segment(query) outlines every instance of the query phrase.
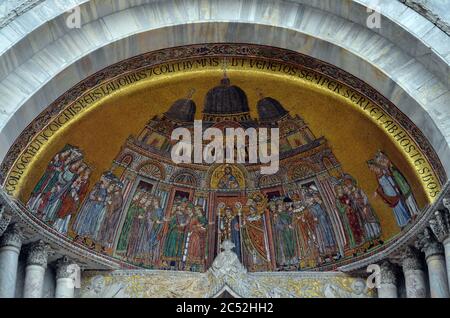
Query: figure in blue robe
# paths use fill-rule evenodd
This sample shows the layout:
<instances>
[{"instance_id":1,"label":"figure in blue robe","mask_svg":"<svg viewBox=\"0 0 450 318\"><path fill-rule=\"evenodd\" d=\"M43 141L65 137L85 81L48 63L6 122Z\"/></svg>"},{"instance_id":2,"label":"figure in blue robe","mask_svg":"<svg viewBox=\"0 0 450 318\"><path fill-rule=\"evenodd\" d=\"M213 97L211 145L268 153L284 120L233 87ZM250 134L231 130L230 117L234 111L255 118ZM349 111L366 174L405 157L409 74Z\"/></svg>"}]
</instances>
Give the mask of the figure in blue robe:
<instances>
[{"instance_id":1,"label":"figure in blue robe","mask_svg":"<svg viewBox=\"0 0 450 318\"><path fill-rule=\"evenodd\" d=\"M322 207L318 202L314 202L313 204L309 206L310 211L312 212L314 216L317 220L317 230L321 235L322 243L324 248L330 250L328 249L333 249L336 245L335 241L334 234L330 220L328 214L324 211Z\"/></svg>"},{"instance_id":2,"label":"figure in blue robe","mask_svg":"<svg viewBox=\"0 0 450 318\"><path fill-rule=\"evenodd\" d=\"M411 214L405 204L402 197L401 191L398 187L395 181L389 174L384 171L383 167L371 159L368 163L370 169L375 173L379 185L375 193L380 196L393 210L398 226L401 228L405 227L410 221L412 219Z\"/></svg>"},{"instance_id":3,"label":"figure in blue robe","mask_svg":"<svg viewBox=\"0 0 450 318\"><path fill-rule=\"evenodd\" d=\"M77 218L74 224L73 229L78 235L92 238L96 238L96 231L99 227L100 218L103 214L103 210L106 208L107 192L107 187L104 181L100 181L100 182L96 184L85 203L78 214Z\"/></svg>"}]
</instances>

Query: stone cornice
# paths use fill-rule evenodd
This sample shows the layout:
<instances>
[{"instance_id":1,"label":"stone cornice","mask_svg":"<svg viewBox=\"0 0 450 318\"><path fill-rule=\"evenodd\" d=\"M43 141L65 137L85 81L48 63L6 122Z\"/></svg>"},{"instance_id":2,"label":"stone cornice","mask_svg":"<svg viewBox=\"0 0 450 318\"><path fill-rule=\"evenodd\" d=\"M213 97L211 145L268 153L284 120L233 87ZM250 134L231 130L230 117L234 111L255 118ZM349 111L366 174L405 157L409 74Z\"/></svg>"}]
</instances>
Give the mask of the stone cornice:
<instances>
[{"instance_id":1,"label":"stone cornice","mask_svg":"<svg viewBox=\"0 0 450 318\"><path fill-rule=\"evenodd\" d=\"M430 8L428 7L426 2L422 1L414 0L399 0L399 1L412 9L435 25L445 33L450 36L450 24Z\"/></svg>"},{"instance_id":2,"label":"stone cornice","mask_svg":"<svg viewBox=\"0 0 450 318\"><path fill-rule=\"evenodd\" d=\"M0 12L0 29L7 25L15 19L42 2L46 0L4 0L0 7L1 11Z\"/></svg>"}]
</instances>

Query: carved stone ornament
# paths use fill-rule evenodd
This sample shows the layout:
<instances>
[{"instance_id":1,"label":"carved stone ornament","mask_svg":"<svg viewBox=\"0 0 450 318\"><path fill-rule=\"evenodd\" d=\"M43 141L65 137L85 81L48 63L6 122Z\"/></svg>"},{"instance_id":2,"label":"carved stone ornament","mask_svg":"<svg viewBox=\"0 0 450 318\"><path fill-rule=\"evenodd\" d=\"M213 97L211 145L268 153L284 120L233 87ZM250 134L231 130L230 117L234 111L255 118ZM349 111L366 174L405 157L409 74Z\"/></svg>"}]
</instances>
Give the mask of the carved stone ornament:
<instances>
[{"instance_id":1,"label":"carved stone ornament","mask_svg":"<svg viewBox=\"0 0 450 318\"><path fill-rule=\"evenodd\" d=\"M409 246L403 250L401 254L402 258L402 267L405 272L407 271L416 270L423 270L423 265L422 260L421 260L419 251L413 247Z\"/></svg>"},{"instance_id":2,"label":"carved stone ornament","mask_svg":"<svg viewBox=\"0 0 450 318\"><path fill-rule=\"evenodd\" d=\"M447 196L443 198L442 202L445 208L450 212L450 197ZM446 195L448 195L447 193Z\"/></svg>"},{"instance_id":3,"label":"carved stone ornament","mask_svg":"<svg viewBox=\"0 0 450 318\"><path fill-rule=\"evenodd\" d=\"M425 257L427 258L434 255L442 255L444 254L444 250L442 245L436 238L430 228L425 228L423 232L419 234L417 239L416 246L420 250L425 253Z\"/></svg>"},{"instance_id":4,"label":"carved stone ornament","mask_svg":"<svg viewBox=\"0 0 450 318\"><path fill-rule=\"evenodd\" d=\"M386 260L381 262L380 265L381 273L380 271L381 277L381 284L391 284L396 285L397 283L397 274L396 269L392 263Z\"/></svg>"},{"instance_id":5,"label":"carved stone ornament","mask_svg":"<svg viewBox=\"0 0 450 318\"><path fill-rule=\"evenodd\" d=\"M6 230L3 234L0 239L0 247L12 246L17 248L20 249L22 245L22 232L20 227L18 223L13 223L8 226Z\"/></svg>"},{"instance_id":6,"label":"carved stone ornament","mask_svg":"<svg viewBox=\"0 0 450 318\"><path fill-rule=\"evenodd\" d=\"M6 207L0 203L0 237L5 232L12 218L12 216L8 213L6 211Z\"/></svg>"},{"instance_id":7,"label":"carved stone ornament","mask_svg":"<svg viewBox=\"0 0 450 318\"><path fill-rule=\"evenodd\" d=\"M59 259L56 264L56 279L65 278L74 278L75 270L76 272L74 265L75 263L67 258L68 257L64 257L60 259Z\"/></svg>"},{"instance_id":8,"label":"carved stone ornament","mask_svg":"<svg viewBox=\"0 0 450 318\"><path fill-rule=\"evenodd\" d=\"M438 241L442 242L448 238L449 238L450 232L450 213L447 211L439 211L439 210L434 213L434 218L429 221L430 227L434 234L438 240Z\"/></svg>"},{"instance_id":9,"label":"carved stone ornament","mask_svg":"<svg viewBox=\"0 0 450 318\"><path fill-rule=\"evenodd\" d=\"M50 246L43 241L39 240L30 244L28 251L27 260L27 265L38 265L44 267L48 266L47 265L47 261L50 250Z\"/></svg>"}]
</instances>

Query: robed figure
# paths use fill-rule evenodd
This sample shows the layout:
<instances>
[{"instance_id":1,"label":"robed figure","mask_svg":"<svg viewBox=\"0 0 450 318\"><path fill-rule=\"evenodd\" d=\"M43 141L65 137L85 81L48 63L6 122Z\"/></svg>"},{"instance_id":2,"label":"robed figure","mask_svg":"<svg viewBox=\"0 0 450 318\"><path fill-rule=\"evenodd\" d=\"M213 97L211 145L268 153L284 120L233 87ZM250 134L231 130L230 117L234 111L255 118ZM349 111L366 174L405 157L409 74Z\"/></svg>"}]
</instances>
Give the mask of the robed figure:
<instances>
[{"instance_id":1,"label":"robed figure","mask_svg":"<svg viewBox=\"0 0 450 318\"><path fill-rule=\"evenodd\" d=\"M363 229L357 214L353 208L351 200L349 195L345 192L342 184L335 187L337 196L336 201L336 205L348 239L349 248L354 248L360 245L364 242L364 234Z\"/></svg>"},{"instance_id":2,"label":"robed figure","mask_svg":"<svg viewBox=\"0 0 450 318\"><path fill-rule=\"evenodd\" d=\"M186 259L185 261L188 267L192 270L202 270L205 265L206 238L207 226L207 220L204 215L202 206L196 206L194 209L194 213L190 219L187 231L186 248Z\"/></svg>"},{"instance_id":3,"label":"robed figure","mask_svg":"<svg viewBox=\"0 0 450 318\"><path fill-rule=\"evenodd\" d=\"M107 189L109 185L110 180L105 173L101 178L99 182L95 185L79 212L73 227L74 232L83 237L95 238L102 218L104 215L104 211L106 207L107 197L108 199L108 193Z\"/></svg>"},{"instance_id":4,"label":"robed figure","mask_svg":"<svg viewBox=\"0 0 450 318\"><path fill-rule=\"evenodd\" d=\"M263 270L269 270L269 253L267 233L266 228L265 211L267 200L266 198L262 198L257 194L248 200L246 205L242 208L242 220L241 233L243 245L245 250L244 254L245 258L244 262L250 270L258 271ZM260 200L260 202L254 200L256 199Z\"/></svg>"},{"instance_id":5,"label":"robed figure","mask_svg":"<svg viewBox=\"0 0 450 318\"><path fill-rule=\"evenodd\" d=\"M139 218L145 214L144 206L147 199L147 194L143 191L135 194L129 207L122 227L120 236L117 245L116 250L121 252L125 251L127 255L131 255L130 250L133 248L129 244L130 233L135 219Z\"/></svg>"},{"instance_id":6,"label":"robed figure","mask_svg":"<svg viewBox=\"0 0 450 318\"><path fill-rule=\"evenodd\" d=\"M384 170L382 166L381 166L373 160L370 160L368 163L369 167L375 174L377 178L378 184L375 194L380 196L387 205L392 208L397 223L400 228L404 227L410 222L411 218L411 214L407 208L405 203L402 198L401 192L391 175Z\"/></svg>"},{"instance_id":7,"label":"robed figure","mask_svg":"<svg viewBox=\"0 0 450 318\"><path fill-rule=\"evenodd\" d=\"M161 247L162 233L164 221L164 209L160 205L159 198L154 198L151 213L148 220L148 232L146 246L147 244L147 250L149 254L150 259L149 260L152 264L156 262L159 256L159 252Z\"/></svg>"},{"instance_id":8,"label":"robed figure","mask_svg":"<svg viewBox=\"0 0 450 318\"><path fill-rule=\"evenodd\" d=\"M219 209L220 221L220 229L221 237L220 241L223 242L226 240L230 240L235 245L232 250L236 253L240 261L242 261L241 242L240 226L239 215L233 211L232 207L228 206Z\"/></svg>"},{"instance_id":9,"label":"robed figure","mask_svg":"<svg viewBox=\"0 0 450 318\"><path fill-rule=\"evenodd\" d=\"M83 171L73 183L63 197L61 207L56 214L57 219L53 225L54 229L63 234L67 234L72 216L76 214L88 191L89 183L89 179L91 172L90 168L85 167Z\"/></svg>"},{"instance_id":10,"label":"robed figure","mask_svg":"<svg viewBox=\"0 0 450 318\"><path fill-rule=\"evenodd\" d=\"M113 243L115 231L118 225L120 219L123 201L122 190L123 186L124 185L120 182L110 184L108 189L109 197L106 207L106 213L103 221L101 225L98 237L98 241L106 248L111 248Z\"/></svg>"},{"instance_id":11,"label":"robed figure","mask_svg":"<svg viewBox=\"0 0 450 318\"><path fill-rule=\"evenodd\" d=\"M283 200L279 199L274 205L270 203L269 207L272 207L274 235L276 252L276 260L278 265L284 266L297 264L298 260L297 258L295 233L293 223L293 215L286 209Z\"/></svg>"},{"instance_id":12,"label":"robed figure","mask_svg":"<svg viewBox=\"0 0 450 318\"><path fill-rule=\"evenodd\" d=\"M54 223L57 217L57 213L62 207L63 201L65 196L70 190L72 184L82 172L85 168L84 169L85 165L81 158L75 162L71 164L66 166L63 171L59 174L57 180L55 184L44 200L45 204L43 211L43 220L49 223Z\"/></svg>"},{"instance_id":13,"label":"robed figure","mask_svg":"<svg viewBox=\"0 0 450 318\"><path fill-rule=\"evenodd\" d=\"M420 211L419 207L418 207L413 194L412 189L404 175L400 171L384 153L380 151L378 151L375 157L375 162L379 164L385 172L391 175L402 196L406 206L412 216L419 215Z\"/></svg>"},{"instance_id":14,"label":"robed figure","mask_svg":"<svg viewBox=\"0 0 450 318\"><path fill-rule=\"evenodd\" d=\"M69 145L66 145L62 151L56 154L48 165L45 172L33 189L31 196L27 204L27 206L31 212L35 213L40 217L42 217L43 211L47 204L48 199L58 180L61 173L65 170L73 163L83 158L83 156L79 149Z\"/></svg>"},{"instance_id":15,"label":"robed figure","mask_svg":"<svg viewBox=\"0 0 450 318\"><path fill-rule=\"evenodd\" d=\"M151 206L152 202L150 196L145 196L141 201L140 205L137 209L133 211L130 233L128 237L127 251L126 254L127 258L132 259L136 259L140 258L142 261L146 256L146 252L148 252L148 245L146 244L147 238L147 234L149 230L149 226L148 217L151 212Z\"/></svg>"},{"instance_id":16,"label":"robed figure","mask_svg":"<svg viewBox=\"0 0 450 318\"><path fill-rule=\"evenodd\" d=\"M168 225L167 233L165 242L163 252L164 259L172 262L181 261L183 253L186 231L186 226L189 222L187 215L183 209L181 205L177 205L174 210L169 220Z\"/></svg>"}]
</instances>

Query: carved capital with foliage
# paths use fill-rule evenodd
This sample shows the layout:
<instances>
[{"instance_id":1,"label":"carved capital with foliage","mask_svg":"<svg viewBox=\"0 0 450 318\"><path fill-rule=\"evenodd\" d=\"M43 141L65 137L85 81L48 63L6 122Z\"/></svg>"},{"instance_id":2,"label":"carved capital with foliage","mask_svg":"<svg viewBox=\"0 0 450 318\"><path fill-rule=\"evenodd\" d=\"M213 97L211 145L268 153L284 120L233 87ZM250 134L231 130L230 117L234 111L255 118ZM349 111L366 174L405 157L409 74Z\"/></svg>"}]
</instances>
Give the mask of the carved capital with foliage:
<instances>
[{"instance_id":1,"label":"carved capital with foliage","mask_svg":"<svg viewBox=\"0 0 450 318\"><path fill-rule=\"evenodd\" d=\"M0 239L0 247L12 246L17 248L20 249L22 245L22 231L18 223L14 223L7 226L7 227Z\"/></svg>"},{"instance_id":2,"label":"carved capital with foliage","mask_svg":"<svg viewBox=\"0 0 450 318\"><path fill-rule=\"evenodd\" d=\"M49 253L51 250L49 245L42 240L40 240L30 244L28 248L27 263L27 265L38 265L44 267L46 267Z\"/></svg>"},{"instance_id":3,"label":"carved capital with foliage","mask_svg":"<svg viewBox=\"0 0 450 318\"><path fill-rule=\"evenodd\" d=\"M381 273L380 271L381 279L381 284L392 284L396 285L397 283L397 272L395 267L390 261L386 260L379 263L380 267Z\"/></svg>"},{"instance_id":4,"label":"carved capital with foliage","mask_svg":"<svg viewBox=\"0 0 450 318\"><path fill-rule=\"evenodd\" d=\"M401 253L402 267L404 272L410 271L413 270L423 270L423 264L420 253L416 248L409 246L408 245Z\"/></svg>"},{"instance_id":5,"label":"carved capital with foliage","mask_svg":"<svg viewBox=\"0 0 450 318\"><path fill-rule=\"evenodd\" d=\"M438 240L438 241L442 242L449 238L450 234L450 213L447 211L443 211L445 210L439 211L439 210L434 213L434 217L429 221L430 227L434 234Z\"/></svg>"},{"instance_id":6,"label":"carved capital with foliage","mask_svg":"<svg viewBox=\"0 0 450 318\"><path fill-rule=\"evenodd\" d=\"M437 239L430 228L425 228L423 232L419 234L417 239L416 246L418 249L425 253L425 257L428 258L435 255L442 255L444 254L444 250L442 245Z\"/></svg>"},{"instance_id":7,"label":"carved capital with foliage","mask_svg":"<svg viewBox=\"0 0 450 318\"><path fill-rule=\"evenodd\" d=\"M73 278L75 273L75 270L74 265L76 263L72 261L68 258L64 256L64 257L59 259L56 264L56 279L65 278Z\"/></svg>"}]
</instances>

